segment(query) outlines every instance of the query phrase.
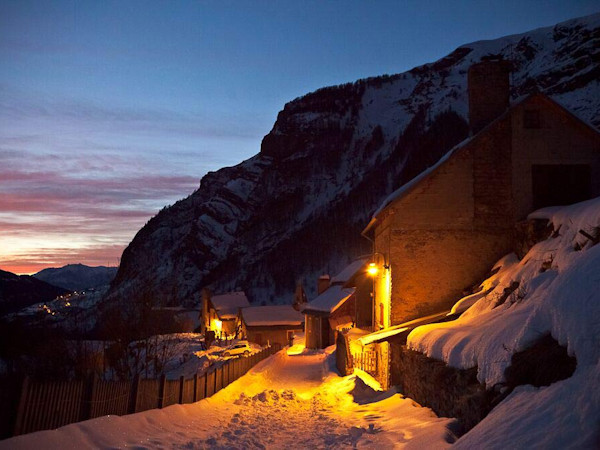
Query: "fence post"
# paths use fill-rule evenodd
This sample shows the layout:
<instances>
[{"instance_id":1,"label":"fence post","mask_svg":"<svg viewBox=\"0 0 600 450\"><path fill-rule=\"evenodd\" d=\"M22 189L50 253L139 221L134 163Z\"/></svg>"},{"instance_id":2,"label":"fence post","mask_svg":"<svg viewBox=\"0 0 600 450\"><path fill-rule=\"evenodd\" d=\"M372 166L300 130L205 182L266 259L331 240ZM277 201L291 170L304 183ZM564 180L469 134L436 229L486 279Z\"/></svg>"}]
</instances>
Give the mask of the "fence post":
<instances>
[{"instance_id":1,"label":"fence post","mask_svg":"<svg viewBox=\"0 0 600 450\"><path fill-rule=\"evenodd\" d=\"M13 433L14 436L20 435L23 429L24 423L23 423L27 407L27 403L29 394L30 383L30 379L27 375L22 381L21 390L18 406L17 408L15 425Z\"/></svg>"},{"instance_id":2,"label":"fence post","mask_svg":"<svg viewBox=\"0 0 600 450\"><path fill-rule=\"evenodd\" d=\"M184 400L184 384L185 382L184 377L185 376L181 375L179 381L180 381L179 388L179 399L178 403L181 404L183 404Z\"/></svg>"},{"instance_id":3,"label":"fence post","mask_svg":"<svg viewBox=\"0 0 600 450\"><path fill-rule=\"evenodd\" d=\"M92 412L92 402L96 381L96 377L95 373L89 376L84 386L84 390L82 398L82 402L81 407L79 421L88 420L91 418Z\"/></svg>"},{"instance_id":4,"label":"fence post","mask_svg":"<svg viewBox=\"0 0 600 450\"><path fill-rule=\"evenodd\" d=\"M204 397L207 398L208 396L208 370L207 370L204 375L204 385L205 383L204 392Z\"/></svg>"},{"instance_id":5,"label":"fence post","mask_svg":"<svg viewBox=\"0 0 600 450\"><path fill-rule=\"evenodd\" d=\"M130 395L128 407L128 414L132 414L137 412L138 404L138 395L140 382L140 378L139 374L136 374L133 379L131 385L130 391Z\"/></svg>"},{"instance_id":6,"label":"fence post","mask_svg":"<svg viewBox=\"0 0 600 450\"><path fill-rule=\"evenodd\" d=\"M197 397L198 381L198 374L196 373L193 378L194 382L193 383L193 391L194 389L193 396L193 403L197 402L198 401Z\"/></svg>"},{"instance_id":7,"label":"fence post","mask_svg":"<svg viewBox=\"0 0 600 450\"><path fill-rule=\"evenodd\" d=\"M162 374L160 378L159 385L159 389L158 408L162 409L164 405L164 399L166 387L166 378L165 374Z\"/></svg>"},{"instance_id":8,"label":"fence post","mask_svg":"<svg viewBox=\"0 0 600 450\"><path fill-rule=\"evenodd\" d=\"M229 369L231 362L231 360L228 360L223 367L222 386L224 389L229 383Z\"/></svg>"}]
</instances>

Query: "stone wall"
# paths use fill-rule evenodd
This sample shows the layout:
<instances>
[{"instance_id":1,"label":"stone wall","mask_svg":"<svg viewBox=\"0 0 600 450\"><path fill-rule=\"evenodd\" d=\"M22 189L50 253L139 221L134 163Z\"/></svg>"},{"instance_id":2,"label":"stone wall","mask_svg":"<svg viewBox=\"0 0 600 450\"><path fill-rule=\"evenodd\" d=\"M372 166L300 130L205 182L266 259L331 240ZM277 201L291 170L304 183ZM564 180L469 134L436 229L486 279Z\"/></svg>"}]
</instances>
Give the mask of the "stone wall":
<instances>
[{"instance_id":1,"label":"stone wall","mask_svg":"<svg viewBox=\"0 0 600 450\"><path fill-rule=\"evenodd\" d=\"M514 203L512 195L511 138L511 124L510 117L504 117L497 121L482 133L475 137L469 145L472 147L473 159L473 182L474 219L473 224L476 229L511 230L514 224Z\"/></svg>"},{"instance_id":2,"label":"stone wall","mask_svg":"<svg viewBox=\"0 0 600 450\"><path fill-rule=\"evenodd\" d=\"M458 433L464 433L472 428L485 417L501 397L492 391L486 390L484 385L477 381L477 368L465 370L451 368L441 361L434 360L420 353L408 349L403 345L392 343L390 347L391 355L391 384L397 386L402 394L414 400L423 406L429 407L440 416L457 418L459 426Z\"/></svg>"},{"instance_id":3,"label":"stone wall","mask_svg":"<svg viewBox=\"0 0 600 450\"><path fill-rule=\"evenodd\" d=\"M511 250L511 236L492 232L469 230L393 230L391 244L391 273L392 277L391 288L391 325L395 325L411 320L450 309L455 302L475 284L483 280L489 268L500 258Z\"/></svg>"}]
</instances>

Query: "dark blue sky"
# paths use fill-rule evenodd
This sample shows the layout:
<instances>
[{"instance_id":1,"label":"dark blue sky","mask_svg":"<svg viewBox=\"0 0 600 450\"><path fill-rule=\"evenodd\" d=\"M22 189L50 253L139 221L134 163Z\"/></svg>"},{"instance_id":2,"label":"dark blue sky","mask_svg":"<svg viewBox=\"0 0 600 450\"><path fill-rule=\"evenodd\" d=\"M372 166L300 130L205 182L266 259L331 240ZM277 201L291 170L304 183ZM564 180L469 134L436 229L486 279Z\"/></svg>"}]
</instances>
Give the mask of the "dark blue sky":
<instances>
[{"instance_id":1,"label":"dark blue sky","mask_svg":"<svg viewBox=\"0 0 600 450\"><path fill-rule=\"evenodd\" d=\"M597 1L428 1L236 1L154 1L0 1L0 193L5 197L0 209L0 228L10 231L0 238L0 266L26 273L25 266L38 267L80 261L95 264L112 262L143 223L160 208L194 191L202 174L253 156L285 102L320 87L386 73L397 73L440 58L461 44L525 31L600 11Z\"/></svg>"}]
</instances>

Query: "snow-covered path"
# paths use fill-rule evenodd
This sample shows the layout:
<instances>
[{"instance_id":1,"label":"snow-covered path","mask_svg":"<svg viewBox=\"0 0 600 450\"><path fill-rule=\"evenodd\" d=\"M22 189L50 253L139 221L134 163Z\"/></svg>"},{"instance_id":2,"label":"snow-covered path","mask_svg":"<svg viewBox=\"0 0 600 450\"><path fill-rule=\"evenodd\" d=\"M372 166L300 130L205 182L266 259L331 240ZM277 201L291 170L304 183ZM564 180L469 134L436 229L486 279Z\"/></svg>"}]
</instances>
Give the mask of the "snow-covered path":
<instances>
[{"instance_id":1,"label":"snow-covered path","mask_svg":"<svg viewBox=\"0 0 600 450\"><path fill-rule=\"evenodd\" d=\"M217 449L248 448L419 448L446 448L452 439L447 429L450 419L437 418L429 409L419 407L413 401L393 392L382 393L374 390L365 383L377 387L373 380L363 374L340 377L332 369L334 358L326 353L292 356L279 352L256 366L247 374L210 398L191 405L176 405L160 410L154 410L123 417L110 416L70 425L57 430L39 432L0 442L0 449L39 448L131 448L139 449L160 448L213 448Z\"/></svg>"}]
</instances>

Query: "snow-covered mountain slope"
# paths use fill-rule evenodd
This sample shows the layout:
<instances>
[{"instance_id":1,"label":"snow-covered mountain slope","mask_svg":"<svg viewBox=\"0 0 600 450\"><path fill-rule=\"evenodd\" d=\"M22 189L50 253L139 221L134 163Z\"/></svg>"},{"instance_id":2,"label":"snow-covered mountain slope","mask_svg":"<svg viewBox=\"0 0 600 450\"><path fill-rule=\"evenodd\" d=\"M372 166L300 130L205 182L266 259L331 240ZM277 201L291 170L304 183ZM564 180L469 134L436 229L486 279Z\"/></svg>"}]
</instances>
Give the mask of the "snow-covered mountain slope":
<instances>
[{"instance_id":1,"label":"snow-covered mountain slope","mask_svg":"<svg viewBox=\"0 0 600 450\"><path fill-rule=\"evenodd\" d=\"M254 302L289 302L297 281L303 279L309 295L313 297L318 273L338 271L353 257L370 252L370 245L359 233L383 198L431 164L468 134L466 75L469 66L487 56L500 55L514 63L512 78L513 100L538 88L596 127L600 126L600 13L527 33L464 45L442 59L397 75L376 77L334 87L323 88L286 104L269 134L263 140L260 153L238 165L207 174L193 194L161 212L143 227L123 253L120 267L107 301L135 299L147 294L164 304L198 304L200 288L209 286L219 292L242 287Z\"/></svg>"},{"instance_id":2,"label":"snow-covered mountain slope","mask_svg":"<svg viewBox=\"0 0 600 450\"><path fill-rule=\"evenodd\" d=\"M494 266L500 270L482 283L482 291L487 292L456 321L417 327L408 337L408 346L455 367L464 368L478 367L478 379L491 387L506 384L507 374L506 369L514 363L513 355L531 348L544 337L550 335L576 359L576 369L571 377L537 389L530 384L519 386L480 423L456 443L459 448L596 448L600 440L600 391L597 386L600 381L600 244L595 243L600 236L600 198L565 207L542 210L535 217L547 217L554 229L552 236L538 243L520 260L513 254L502 259ZM549 367L544 367L545 373L556 369L557 363L554 358ZM541 364L538 358L534 364Z\"/></svg>"},{"instance_id":3,"label":"snow-covered mountain slope","mask_svg":"<svg viewBox=\"0 0 600 450\"><path fill-rule=\"evenodd\" d=\"M81 264L71 264L58 268L47 268L33 275L33 277L51 284L73 291L79 291L91 288L95 288L110 284L117 272L117 267L108 267L102 266L92 267Z\"/></svg>"}]
</instances>

